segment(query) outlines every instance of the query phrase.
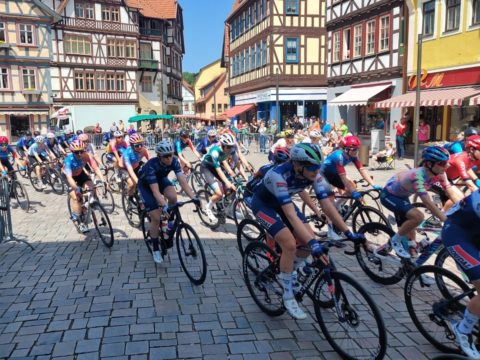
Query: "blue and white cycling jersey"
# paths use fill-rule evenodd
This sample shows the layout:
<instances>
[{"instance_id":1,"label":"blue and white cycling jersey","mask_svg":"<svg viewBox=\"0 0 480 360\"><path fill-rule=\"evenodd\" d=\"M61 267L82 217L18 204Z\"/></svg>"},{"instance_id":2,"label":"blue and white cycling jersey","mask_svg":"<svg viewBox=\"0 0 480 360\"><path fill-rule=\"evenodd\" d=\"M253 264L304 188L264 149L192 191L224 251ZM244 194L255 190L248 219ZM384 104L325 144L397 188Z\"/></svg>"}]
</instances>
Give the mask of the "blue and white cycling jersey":
<instances>
[{"instance_id":1,"label":"blue and white cycling jersey","mask_svg":"<svg viewBox=\"0 0 480 360\"><path fill-rule=\"evenodd\" d=\"M28 149L34 142L34 140L35 139L31 138L28 140L27 141L26 137L21 137L17 143L16 147L18 148L16 149L23 149L24 147Z\"/></svg>"},{"instance_id":2,"label":"blue and white cycling jersey","mask_svg":"<svg viewBox=\"0 0 480 360\"><path fill-rule=\"evenodd\" d=\"M47 149L47 145L43 144L35 143L28 148L28 155L31 156L39 155L48 156Z\"/></svg>"}]
</instances>

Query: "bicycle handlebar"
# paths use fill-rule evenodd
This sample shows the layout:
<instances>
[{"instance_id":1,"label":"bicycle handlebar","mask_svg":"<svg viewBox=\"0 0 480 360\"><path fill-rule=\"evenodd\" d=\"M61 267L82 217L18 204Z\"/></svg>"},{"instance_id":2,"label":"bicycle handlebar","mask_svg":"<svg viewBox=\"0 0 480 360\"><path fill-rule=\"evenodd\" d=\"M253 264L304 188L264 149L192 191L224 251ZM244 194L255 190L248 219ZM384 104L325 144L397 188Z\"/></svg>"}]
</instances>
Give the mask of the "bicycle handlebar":
<instances>
[{"instance_id":1,"label":"bicycle handlebar","mask_svg":"<svg viewBox=\"0 0 480 360\"><path fill-rule=\"evenodd\" d=\"M196 201L193 199L189 199L191 200L180 202L175 203L177 204L169 205L168 207L168 211L171 211L180 208L185 205L190 203L194 203Z\"/></svg>"},{"instance_id":2,"label":"bicycle handlebar","mask_svg":"<svg viewBox=\"0 0 480 360\"><path fill-rule=\"evenodd\" d=\"M373 200L376 200L380 198L380 194L381 190L379 189L367 189L369 190L362 191L358 191L358 193L359 193L363 196L368 194ZM353 199L353 197L348 195L339 195L334 197L338 198L349 199ZM375 194L370 194L372 193L377 193Z\"/></svg>"}]
</instances>

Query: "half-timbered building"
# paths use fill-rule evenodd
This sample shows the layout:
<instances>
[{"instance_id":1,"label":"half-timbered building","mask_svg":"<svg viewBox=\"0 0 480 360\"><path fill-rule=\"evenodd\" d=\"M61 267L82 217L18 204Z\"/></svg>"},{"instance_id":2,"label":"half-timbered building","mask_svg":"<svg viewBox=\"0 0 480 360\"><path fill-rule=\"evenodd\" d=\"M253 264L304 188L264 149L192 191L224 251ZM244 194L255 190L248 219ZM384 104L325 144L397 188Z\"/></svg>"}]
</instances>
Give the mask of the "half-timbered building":
<instances>
[{"instance_id":1,"label":"half-timbered building","mask_svg":"<svg viewBox=\"0 0 480 360\"><path fill-rule=\"evenodd\" d=\"M51 24L60 18L39 0L24 1L18 0L6 0L0 2L0 134L9 136L13 142L26 131L35 129L46 130L52 95L50 87L50 70L49 66L52 54L51 47Z\"/></svg>"},{"instance_id":2,"label":"half-timbered building","mask_svg":"<svg viewBox=\"0 0 480 360\"><path fill-rule=\"evenodd\" d=\"M249 108L242 105L252 104L256 105L258 119L280 119L293 115L304 116L325 116L327 93L327 62L326 58L327 46L325 0L235 0L230 14L227 18L222 60L224 65L228 70L228 80L232 106L239 106L228 111L232 115L238 115L235 110L241 112ZM278 84L279 114L276 107L277 86Z\"/></svg>"},{"instance_id":3,"label":"half-timbered building","mask_svg":"<svg viewBox=\"0 0 480 360\"><path fill-rule=\"evenodd\" d=\"M327 24L329 49L328 60L328 120L337 122L343 118L352 132L364 136L367 142L370 138L370 131L375 128L383 128L388 136L395 120L400 120L400 110L377 109L374 105L376 101L384 100L402 93L403 88L404 50L405 31L404 20L404 0L327 0Z\"/></svg>"}]
</instances>

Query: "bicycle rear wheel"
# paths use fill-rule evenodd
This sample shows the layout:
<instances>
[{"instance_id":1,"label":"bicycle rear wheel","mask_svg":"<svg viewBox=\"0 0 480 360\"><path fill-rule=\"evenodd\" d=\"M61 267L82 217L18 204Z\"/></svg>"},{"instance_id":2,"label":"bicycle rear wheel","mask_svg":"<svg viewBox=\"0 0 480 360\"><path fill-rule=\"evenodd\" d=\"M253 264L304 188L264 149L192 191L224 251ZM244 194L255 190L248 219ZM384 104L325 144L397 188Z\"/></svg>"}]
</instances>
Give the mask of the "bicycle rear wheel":
<instances>
[{"instance_id":1,"label":"bicycle rear wheel","mask_svg":"<svg viewBox=\"0 0 480 360\"><path fill-rule=\"evenodd\" d=\"M48 176L47 178L50 185L52 189L55 194L62 195L65 191L65 184L60 173L55 169L47 168L47 172Z\"/></svg>"},{"instance_id":2,"label":"bicycle rear wheel","mask_svg":"<svg viewBox=\"0 0 480 360\"><path fill-rule=\"evenodd\" d=\"M121 189L120 184L121 182L117 177L113 168L108 168L105 173L106 182L107 182L112 192L116 193L120 193Z\"/></svg>"},{"instance_id":3,"label":"bicycle rear wheel","mask_svg":"<svg viewBox=\"0 0 480 360\"><path fill-rule=\"evenodd\" d=\"M99 237L106 247L112 247L114 242L114 236L112 227L107 213L100 203L94 201L90 206L91 210L91 214L92 220L95 226L95 228Z\"/></svg>"},{"instance_id":4,"label":"bicycle rear wheel","mask_svg":"<svg viewBox=\"0 0 480 360\"><path fill-rule=\"evenodd\" d=\"M364 234L367 241L365 246L360 246L356 253L356 257L359 264L362 269L373 281L386 285L391 285L399 282L404 277L403 267L400 258L397 257L390 244L390 238L395 234L393 230L384 224L378 223L370 223L361 227L358 232Z\"/></svg>"},{"instance_id":5,"label":"bicycle rear wheel","mask_svg":"<svg viewBox=\"0 0 480 360\"><path fill-rule=\"evenodd\" d=\"M191 170L192 172L191 179L190 179L192 190L196 193L202 189L204 185L204 182L200 172L196 170Z\"/></svg>"},{"instance_id":6,"label":"bicycle rear wheel","mask_svg":"<svg viewBox=\"0 0 480 360\"><path fill-rule=\"evenodd\" d=\"M213 206L212 211L216 218L215 220L210 220L206 213L204 208L198 208L197 212L199 216L201 221L208 227L213 230L214 229L218 228L220 225L220 221L219 216L222 214L218 214L217 210L217 206ZM197 194L198 197L201 201L203 206L207 205L210 199L211 195L205 190L200 190Z\"/></svg>"},{"instance_id":7,"label":"bicycle rear wheel","mask_svg":"<svg viewBox=\"0 0 480 360\"><path fill-rule=\"evenodd\" d=\"M381 314L373 300L361 285L348 275L334 271L330 273L334 284L333 289L329 288L328 284L324 277L320 277L315 285L313 302L316 316L321 329L327 340L336 352L344 359L381 359L385 356L387 345L387 334ZM326 301L320 299L320 294L324 295L330 293L332 301L337 306L322 306Z\"/></svg>"},{"instance_id":8,"label":"bicycle rear wheel","mask_svg":"<svg viewBox=\"0 0 480 360\"><path fill-rule=\"evenodd\" d=\"M20 166L16 165L16 168L18 172L22 177L26 179L27 177L28 179L28 169L26 166L22 171Z\"/></svg>"},{"instance_id":9,"label":"bicycle rear wheel","mask_svg":"<svg viewBox=\"0 0 480 360\"><path fill-rule=\"evenodd\" d=\"M179 258L182 267L185 273L192 283L196 285L200 285L204 283L207 272L207 265L205 253L201 242L195 230L190 225L183 223L177 228L176 235L176 245Z\"/></svg>"},{"instance_id":10,"label":"bicycle rear wheel","mask_svg":"<svg viewBox=\"0 0 480 360\"><path fill-rule=\"evenodd\" d=\"M240 222L237 228L237 242L239 250L242 256L244 255L246 247L252 242L265 242L266 238L265 230L253 219L245 219Z\"/></svg>"},{"instance_id":11,"label":"bicycle rear wheel","mask_svg":"<svg viewBox=\"0 0 480 360\"><path fill-rule=\"evenodd\" d=\"M404 293L407 309L413 322L422 335L433 345L438 349L444 352L453 353L462 353L455 342L455 336L450 328L451 321L460 321L463 317L465 308L474 293L461 297L471 289L461 279L449 271L435 266L427 265L418 268L411 273L405 282ZM424 277L435 278L435 284L428 286L422 281ZM454 296L459 296L460 300L452 300Z\"/></svg>"},{"instance_id":12,"label":"bicycle rear wheel","mask_svg":"<svg viewBox=\"0 0 480 360\"><path fill-rule=\"evenodd\" d=\"M456 263L454 259L453 259L448 251L445 247L442 247L435 260L434 265L448 270L460 278L464 281L468 283L469 281L468 277L461 269Z\"/></svg>"},{"instance_id":13,"label":"bicycle rear wheel","mask_svg":"<svg viewBox=\"0 0 480 360\"><path fill-rule=\"evenodd\" d=\"M12 187L11 192L13 193L16 200L19 206L23 211L28 212L30 208L30 204L28 194L23 184L16 180L15 179L12 183Z\"/></svg>"},{"instance_id":14,"label":"bicycle rear wheel","mask_svg":"<svg viewBox=\"0 0 480 360\"><path fill-rule=\"evenodd\" d=\"M122 189L122 193L121 197L122 201L122 208L125 215L129 224L133 227L138 228L141 223L140 214L141 216L140 211L138 205L133 203L129 198L128 193L126 187Z\"/></svg>"},{"instance_id":15,"label":"bicycle rear wheel","mask_svg":"<svg viewBox=\"0 0 480 360\"><path fill-rule=\"evenodd\" d=\"M283 304L283 289L277 278L279 270L279 256L268 246L261 242L252 242L246 247L243 259L243 273L245 282L252 298L262 311L271 316L281 316L286 310Z\"/></svg>"},{"instance_id":16,"label":"bicycle rear wheel","mask_svg":"<svg viewBox=\"0 0 480 360\"><path fill-rule=\"evenodd\" d=\"M28 176L30 180L32 187L38 192L44 191L43 190L43 184L41 180L39 181L36 174L35 167L36 166L33 166L29 168L28 172Z\"/></svg>"},{"instance_id":17,"label":"bicycle rear wheel","mask_svg":"<svg viewBox=\"0 0 480 360\"><path fill-rule=\"evenodd\" d=\"M150 218L147 212L143 211L140 218L141 218L141 227L145 243L150 254L152 254L153 249L153 245L148 231L150 222Z\"/></svg>"}]
</instances>

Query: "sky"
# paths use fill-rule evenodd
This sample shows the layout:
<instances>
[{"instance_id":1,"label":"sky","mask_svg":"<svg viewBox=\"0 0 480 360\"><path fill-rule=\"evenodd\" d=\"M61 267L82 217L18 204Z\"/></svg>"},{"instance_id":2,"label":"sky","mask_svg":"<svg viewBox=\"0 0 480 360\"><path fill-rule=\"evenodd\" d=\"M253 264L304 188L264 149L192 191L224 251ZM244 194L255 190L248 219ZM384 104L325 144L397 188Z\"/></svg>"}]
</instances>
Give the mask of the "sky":
<instances>
[{"instance_id":1,"label":"sky","mask_svg":"<svg viewBox=\"0 0 480 360\"><path fill-rule=\"evenodd\" d=\"M197 73L200 68L213 62L221 58L224 29L224 22L231 10L234 0L178 0L183 9L184 23L185 54L183 60L183 71Z\"/></svg>"}]
</instances>

